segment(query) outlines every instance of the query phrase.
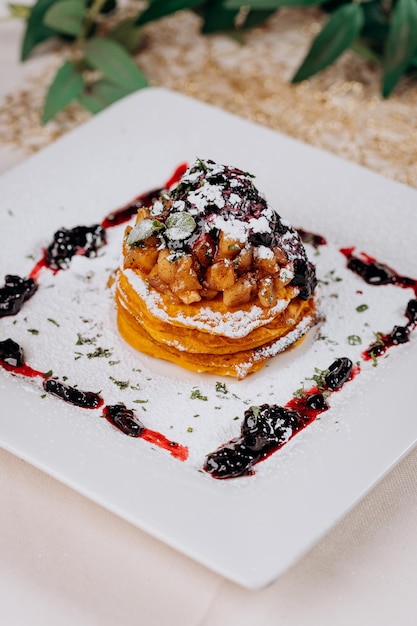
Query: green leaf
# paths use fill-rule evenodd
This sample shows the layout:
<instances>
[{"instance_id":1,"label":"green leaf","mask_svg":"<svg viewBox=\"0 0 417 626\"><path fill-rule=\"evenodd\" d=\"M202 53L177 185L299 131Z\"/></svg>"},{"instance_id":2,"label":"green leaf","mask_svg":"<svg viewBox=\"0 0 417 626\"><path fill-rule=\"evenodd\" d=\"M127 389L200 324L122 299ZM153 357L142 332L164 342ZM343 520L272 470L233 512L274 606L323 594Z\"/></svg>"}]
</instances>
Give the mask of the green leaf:
<instances>
[{"instance_id":1,"label":"green leaf","mask_svg":"<svg viewBox=\"0 0 417 626\"><path fill-rule=\"evenodd\" d=\"M201 30L205 34L233 29L235 25L235 20L239 12L239 9L227 9L222 6L224 0L214 0L211 2L207 2L201 9L200 13L203 18L203 24Z\"/></svg>"},{"instance_id":2,"label":"green leaf","mask_svg":"<svg viewBox=\"0 0 417 626\"><path fill-rule=\"evenodd\" d=\"M78 38L82 33L85 16L85 4L84 0L60 0L46 11L43 22L47 26L59 32L67 35L71 35Z\"/></svg>"},{"instance_id":3,"label":"green leaf","mask_svg":"<svg viewBox=\"0 0 417 626\"><path fill-rule=\"evenodd\" d=\"M372 1L362 3L364 14L364 26L361 34L364 39L383 40L386 38L388 32L390 20L388 12L380 0L370 0Z\"/></svg>"},{"instance_id":4,"label":"green leaf","mask_svg":"<svg viewBox=\"0 0 417 626\"><path fill-rule=\"evenodd\" d=\"M349 48L356 54L366 60L378 63L381 63L381 56L370 47L365 40L357 39Z\"/></svg>"},{"instance_id":5,"label":"green leaf","mask_svg":"<svg viewBox=\"0 0 417 626\"><path fill-rule=\"evenodd\" d=\"M312 45L307 55L292 80L292 82L299 82L308 78L320 71L335 61L355 40L358 36L363 25L363 11L361 5L355 3L351 3L342 6L335 10L330 16L326 24L314 40Z\"/></svg>"},{"instance_id":6,"label":"green leaf","mask_svg":"<svg viewBox=\"0 0 417 626\"><path fill-rule=\"evenodd\" d=\"M151 0L149 5L139 16L136 22L137 25L141 25L168 15L181 10L192 8L201 3L201 0Z\"/></svg>"},{"instance_id":7,"label":"green leaf","mask_svg":"<svg viewBox=\"0 0 417 626\"><path fill-rule=\"evenodd\" d=\"M121 22L112 30L107 33L107 37L115 41L121 45L130 53L132 53L136 51L139 45L141 38L141 29L135 24L135 20L128 19Z\"/></svg>"},{"instance_id":8,"label":"green leaf","mask_svg":"<svg viewBox=\"0 0 417 626\"><path fill-rule=\"evenodd\" d=\"M48 27L43 23L44 16L46 12L57 0L38 0L32 8L27 24L23 40L21 51L21 60L23 61L27 59L36 45L58 34L55 30Z\"/></svg>"},{"instance_id":9,"label":"green leaf","mask_svg":"<svg viewBox=\"0 0 417 626\"><path fill-rule=\"evenodd\" d=\"M83 93L78 98L79 103L92 114L96 114L115 102L132 93L132 90L127 89L127 88L102 79L97 81L92 85Z\"/></svg>"},{"instance_id":10,"label":"green leaf","mask_svg":"<svg viewBox=\"0 0 417 626\"><path fill-rule=\"evenodd\" d=\"M143 219L137 224L133 227L128 236L126 241L127 245L132 246L139 243L152 236L156 232L165 227L162 223L157 220L147 219Z\"/></svg>"},{"instance_id":11,"label":"green leaf","mask_svg":"<svg viewBox=\"0 0 417 626\"><path fill-rule=\"evenodd\" d=\"M105 80L126 89L128 93L147 86L147 80L124 48L118 43L107 38L94 38L86 42L84 46L84 52L87 63L93 68L101 72Z\"/></svg>"},{"instance_id":12,"label":"green leaf","mask_svg":"<svg viewBox=\"0 0 417 626\"><path fill-rule=\"evenodd\" d=\"M247 29L252 28L266 21L269 17L275 13L275 9L271 10L251 10L248 14L243 24L242 23L242 28Z\"/></svg>"},{"instance_id":13,"label":"green leaf","mask_svg":"<svg viewBox=\"0 0 417 626\"><path fill-rule=\"evenodd\" d=\"M252 10L242 2L236 3L234 7L229 8L227 4L224 0L209 0L197 11L203 19L202 32L206 34L214 32L224 31L233 37L238 36L238 30L251 28L263 22L275 12L275 10ZM250 10L242 14L239 13L242 6Z\"/></svg>"},{"instance_id":14,"label":"green leaf","mask_svg":"<svg viewBox=\"0 0 417 626\"><path fill-rule=\"evenodd\" d=\"M104 4L102 5L99 12L105 14L113 12L117 7L117 4L116 0L104 0ZM93 0L89 0L87 3L87 6L91 6L93 4Z\"/></svg>"},{"instance_id":15,"label":"green leaf","mask_svg":"<svg viewBox=\"0 0 417 626\"><path fill-rule=\"evenodd\" d=\"M412 61L411 59L411 64L410 64L413 68L417 68L417 51L413 56Z\"/></svg>"},{"instance_id":16,"label":"green leaf","mask_svg":"<svg viewBox=\"0 0 417 626\"><path fill-rule=\"evenodd\" d=\"M394 8L391 20L385 51L383 65L383 80L382 91L384 98L389 95L409 66L417 50L417 0L399 0Z\"/></svg>"},{"instance_id":17,"label":"green leaf","mask_svg":"<svg viewBox=\"0 0 417 626\"><path fill-rule=\"evenodd\" d=\"M196 223L192 215L184 211L179 211L171 214L167 219L165 223L167 228L166 235L170 240L177 241L183 240L188 238L196 228Z\"/></svg>"},{"instance_id":18,"label":"green leaf","mask_svg":"<svg viewBox=\"0 0 417 626\"><path fill-rule=\"evenodd\" d=\"M8 3L8 7L11 17L27 20L29 19L31 12L31 7L27 5L23 4L13 3Z\"/></svg>"},{"instance_id":19,"label":"green leaf","mask_svg":"<svg viewBox=\"0 0 417 626\"><path fill-rule=\"evenodd\" d=\"M283 7L303 7L322 4L325 0L249 0L246 2L242 2L242 0L225 0L224 5L226 8L233 9L239 8L242 6L247 6L259 10L276 10Z\"/></svg>"},{"instance_id":20,"label":"green leaf","mask_svg":"<svg viewBox=\"0 0 417 626\"><path fill-rule=\"evenodd\" d=\"M59 111L63 110L66 106L80 95L84 87L84 82L82 77L77 70L73 63L66 61L59 69L48 91L45 102L42 119L44 125L55 116Z\"/></svg>"}]
</instances>

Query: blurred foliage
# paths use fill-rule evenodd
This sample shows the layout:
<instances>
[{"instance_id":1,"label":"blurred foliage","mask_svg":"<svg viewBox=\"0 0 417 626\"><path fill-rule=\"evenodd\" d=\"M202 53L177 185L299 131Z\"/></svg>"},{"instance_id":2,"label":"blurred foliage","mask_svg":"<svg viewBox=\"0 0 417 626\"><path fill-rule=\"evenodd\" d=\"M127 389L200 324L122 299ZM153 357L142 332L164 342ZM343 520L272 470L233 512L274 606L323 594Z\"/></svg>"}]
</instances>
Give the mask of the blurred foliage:
<instances>
[{"instance_id":1,"label":"blurred foliage","mask_svg":"<svg viewBox=\"0 0 417 626\"><path fill-rule=\"evenodd\" d=\"M94 114L128 94L147 86L147 80L131 57L140 47L142 25L182 10L192 10L201 17L201 32L205 34L224 32L243 40L242 35L245 30L261 24L284 7L303 8L319 5L326 15L326 20L292 79L294 83L308 79L334 62L343 52L350 49L370 60L380 63L382 70L381 93L387 98L403 75L417 72L417 0L248 0L244 3L238 0L151 0L134 18L120 22L114 27L106 26L106 18L113 15L117 9L117 0L39 0L31 7L14 3L9 5L12 15L25 19L27 24L21 50L21 60L27 60L38 45L52 38L58 38L69 46L68 58L58 70L46 94L42 120L45 124L74 100Z\"/></svg>"}]
</instances>

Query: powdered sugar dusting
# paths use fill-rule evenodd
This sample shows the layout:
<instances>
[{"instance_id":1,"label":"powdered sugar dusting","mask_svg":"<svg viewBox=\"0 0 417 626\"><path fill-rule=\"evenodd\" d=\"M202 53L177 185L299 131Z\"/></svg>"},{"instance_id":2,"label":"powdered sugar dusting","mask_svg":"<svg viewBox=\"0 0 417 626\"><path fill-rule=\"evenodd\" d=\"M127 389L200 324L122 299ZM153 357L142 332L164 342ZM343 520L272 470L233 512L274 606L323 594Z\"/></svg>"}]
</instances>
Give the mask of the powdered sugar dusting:
<instances>
[{"instance_id":1,"label":"powdered sugar dusting","mask_svg":"<svg viewBox=\"0 0 417 626\"><path fill-rule=\"evenodd\" d=\"M262 370L240 381L186 371L179 367L135 352L121 340L117 330L112 290L106 287L109 277L118 266L123 226L109 230L109 243L94 260L75 256L69 270L60 272L55 276L46 270L40 275L38 291L16 318L2 319L3 336L10 336L24 348L26 358L30 365L42 371L53 370L54 375L81 389L95 391L100 390L107 404L122 402L134 410L148 428L152 428L189 447L189 459L182 465L193 470L201 468L206 454L238 434L244 411L250 405L268 403L285 404L300 387L309 387L316 368L325 369L336 357L347 356L357 363L364 347L373 342L375 332L390 329L395 321L401 322L401 312L410 296L407 291L388 286L377 288L367 285L346 268L344 256L332 245L322 246L319 251L308 247L308 253L316 264L319 280L317 292L322 323L310 332L304 342L288 351L273 357ZM101 419L90 421L88 428L96 428L98 438L106 435L106 446L123 447L133 456L149 443L139 440L133 442ZM357 387L356 379L332 399L332 408L322 420L308 429L313 438L317 429L331 428L342 419L338 409ZM287 451L284 447L277 455L293 453L309 443L303 435L302 444L292 441ZM260 465L255 479L260 479L276 463L273 458ZM42 396L44 392L37 382L22 380L21 385ZM376 373L372 363L362 363L364 381ZM390 353L389 361L399 358L408 345L395 347ZM65 407L66 420L84 410L73 407ZM11 377L7 372L1 371L0 378ZM62 412L62 403L57 399L57 409ZM167 453L157 449L156 454L163 456ZM279 345L269 349L272 356ZM377 368L385 367L383 358Z\"/></svg>"},{"instance_id":2,"label":"powdered sugar dusting","mask_svg":"<svg viewBox=\"0 0 417 626\"><path fill-rule=\"evenodd\" d=\"M151 314L165 322L193 328L232 338L240 338L246 336L255 329L268 324L278 314L286 309L290 301L286 300L278 300L276 304L265 312L259 305L252 305L249 311L239 309L225 313L221 313L214 311L208 307L201 307L194 316L186 316L181 312L174 316L169 314L164 305L161 295L153 289L149 289L147 284L139 274L129 269L121 271L136 293L142 298Z\"/></svg>"}]
</instances>

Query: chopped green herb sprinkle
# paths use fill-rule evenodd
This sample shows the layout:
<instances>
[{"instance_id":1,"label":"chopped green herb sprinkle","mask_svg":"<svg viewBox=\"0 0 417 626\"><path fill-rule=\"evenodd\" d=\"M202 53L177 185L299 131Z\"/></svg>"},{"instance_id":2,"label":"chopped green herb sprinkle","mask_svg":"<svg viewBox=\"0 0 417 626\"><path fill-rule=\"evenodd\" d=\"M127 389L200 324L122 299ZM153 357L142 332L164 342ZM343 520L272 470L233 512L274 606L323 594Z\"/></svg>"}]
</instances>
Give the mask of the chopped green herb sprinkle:
<instances>
[{"instance_id":1,"label":"chopped green herb sprinkle","mask_svg":"<svg viewBox=\"0 0 417 626\"><path fill-rule=\"evenodd\" d=\"M126 389L129 385L129 381L127 381L117 380L111 376L109 376L109 379L117 386L118 386L120 390L122 390Z\"/></svg>"},{"instance_id":2,"label":"chopped green herb sprinkle","mask_svg":"<svg viewBox=\"0 0 417 626\"><path fill-rule=\"evenodd\" d=\"M348 339L348 343L351 345L358 345L362 344L362 341L360 336L356 335L349 335L347 339Z\"/></svg>"},{"instance_id":3,"label":"chopped green herb sprinkle","mask_svg":"<svg viewBox=\"0 0 417 626\"><path fill-rule=\"evenodd\" d=\"M31 328L32 329L27 329L29 333L30 332L33 335L37 335L39 334L39 330Z\"/></svg>"},{"instance_id":4,"label":"chopped green herb sprinkle","mask_svg":"<svg viewBox=\"0 0 417 626\"><path fill-rule=\"evenodd\" d=\"M196 388L192 390L190 397L192 399L197 399L205 401L207 401L209 397L202 395L201 391L197 388Z\"/></svg>"},{"instance_id":5,"label":"chopped green herb sprinkle","mask_svg":"<svg viewBox=\"0 0 417 626\"><path fill-rule=\"evenodd\" d=\"M48 321L58 327L61 325L55 320L51 318L47 318L47 322Z\"/></svg>"},{"instance_id":6,"label":"chopped green herb sprinkle","mask_svg":"<svg viewBox=\"0 0 417 626\"><path fill-rule=\"evenodd\" d=\"M356 307L356 311L359 312L363 312L367 310L369 308L367 304L361 304Z\"/></svg>"},{"instance_id":7,"label":"chopped green herb sprinkle","mask_svg":"<svg viewBox=\"0 0 417 626\"><path fill-rule=\"evenodd\" d=\"M88 344L90 345L95 343L96 342L96 338L92 338L84 337L79 333L77 333L78 338L76 344L77 345L81 345Z\"/></svg>"},{"instance_id":8,"label":"chopped green herb sprinkle","mask_svg":"<svg viewBox=\"0 0 417 626\"><path fill-rule=\"evenodd\" d=\"M228 390L225 383L217 381L215 386L217 394L218 393L227 394L228 392Z\"/></svg>"},{"instance_id":9,"label":"chopped green herb sprinkle","mask_svg":"<svg viewBox=\"0 0 417 626\"><path fill-rule=\"evenodd\" d=\"M305 392L304 387L304 386L301 387L297 389L297 390L293 392L293 397L297 399L301 399L304 395Z\"/></svg>"},{"instance_id":10,"label":"chopped green herb sprinkle","mask_svg":"<svg viewBox=\"0 0 417 626\"><path fill-rule=\"evenodd\" d=\"M111 356L112 352L108 349L104 349L100 347L99 347L93 352L87 353L87 356L89 359L99 357L103 357L107 358Z\"/></svg>"}]
</instances>

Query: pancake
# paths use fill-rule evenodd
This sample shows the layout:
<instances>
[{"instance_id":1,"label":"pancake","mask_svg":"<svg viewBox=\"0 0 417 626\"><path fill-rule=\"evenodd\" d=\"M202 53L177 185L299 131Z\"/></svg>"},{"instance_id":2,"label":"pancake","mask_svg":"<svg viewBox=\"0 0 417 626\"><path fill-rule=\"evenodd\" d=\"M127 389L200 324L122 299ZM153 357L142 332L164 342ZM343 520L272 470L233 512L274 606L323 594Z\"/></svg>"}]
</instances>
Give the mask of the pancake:
<instances>
[{"instance_id":1,"label":"pancake","mask_svg":"<svg viewBox=\"0 0 417 626\"><path fill-rule=\"evenodd\" d=\"M261 368L267 360L298 342L315 322L314 292L316 285L315 268L309 261L298 233L267 203L254 186L252 176L236 168L217 164L209 160L198 160L171 189L167 190L148 208L139 207L135 225L126 229L123 244L123 266L119 269L115 294L119 332L132 347L146 354L169 361L191 370L241 378Z\"/></svg>"}]
</instances>

